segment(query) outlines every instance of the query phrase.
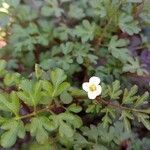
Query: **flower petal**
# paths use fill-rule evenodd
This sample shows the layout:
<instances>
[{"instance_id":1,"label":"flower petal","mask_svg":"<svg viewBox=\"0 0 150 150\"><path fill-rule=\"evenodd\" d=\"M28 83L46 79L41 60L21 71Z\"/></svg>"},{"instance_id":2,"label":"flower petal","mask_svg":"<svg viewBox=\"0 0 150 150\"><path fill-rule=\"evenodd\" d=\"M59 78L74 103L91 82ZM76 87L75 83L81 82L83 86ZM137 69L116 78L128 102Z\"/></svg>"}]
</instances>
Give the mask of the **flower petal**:
<instances>
[{"instance_id":1,"label":"flower petal","mask_svg":"<svg viewBox=\"0 0 150 150\"><path fill-rule=\"evenodd\" d=\"M97 85L100 83L100 78L95 76L92 77L88 80L90 81L88 82L93 83Z\"/></svg>"},{"instance_id":2,"label":"flower petal","mask_svg":"<svg viewBox=\"0 0 150 150\"><path fill-rule=\"evenodd\" d=\"M97 96L101 94L102 90L102 87L99 85L96 86L96 91L94 92Z\"/></svg>"},{"instance_id":3,"label":"flower petal","mask_svg":"<svg viewBox=\"0 0 150 150\"><path fill-rule=\"evenodd\" d=\"M84 89L87 93L89 89L89 82L86 82L82 84L83 91Z\"/></svg>"},{"instance_id":4,"label":"flower petal","mask_svg":"<svg viewBox=\"0 0 150 150\"><path fill-rule=\"evenodd\" d=\"M96 96L95 92L88 92L88 98L91 99L95 99L97 95Z\"/></svg>"}]
</instances>

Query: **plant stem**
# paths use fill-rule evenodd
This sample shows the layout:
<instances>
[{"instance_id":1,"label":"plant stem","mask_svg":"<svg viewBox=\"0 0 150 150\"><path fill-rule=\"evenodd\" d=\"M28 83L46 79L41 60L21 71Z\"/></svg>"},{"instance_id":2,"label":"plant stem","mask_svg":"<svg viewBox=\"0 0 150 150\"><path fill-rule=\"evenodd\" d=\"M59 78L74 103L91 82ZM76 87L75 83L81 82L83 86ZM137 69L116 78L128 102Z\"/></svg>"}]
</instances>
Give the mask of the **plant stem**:
<instances>
[{"instance_id":1,"label":"plant stem","mask_svg":"<svg viewBox=\"0 0 150 150\"><path fill-rule=\"evenodd\" d=\"M105 37L107 33L107 31L109 28L109 27L113 20L113 16L116 14L113 13L111 17L112 18L107 18L109 19L107 23L103 29L101 35L98 39L98 46L101 46L102 42L102 41ZM120 1L118 5L118 7L116 11L118 12L120 7L122 3L122 1Z\"/></svg>"},{"instance_id":2,"label":"plant stem","mask_svg":"<svg viewBox=\"0 0 150 150\"><path fill-rule=\"evenodd\" d=\"M132 108L126 107L119 104L115 104L111 102L113 101L108 101L101 98L102 97L97 97L96 100L98 103L102 104L116 108L120 109L121 110L126 110L135 112L146 113L144 110ZM35 116L40 113L44 112L48 112L47 111L51 113L52 114L54 114L53 111L50 110L55 106L53 105L50 106L48 106L42 109L38 110L35 112L33 112L23 116L17 116L16 115L15 120L18 120L28 118Z\"/></svg>"},{"instance_id":3,"label":"plant stem","mask_svg":"<svg viewBox=\"0 0 150 150\"><path fill-rule=\"evenodd\" d=\"M27 118L35 116L40 113L48 111L53 114L55 114L49 109L51 109L53 105L51 106L49 106L39 110L35 112L35 111L29 114L23 116L15 117L15 120L18 120Z\"/></svg>"},{"instance_id":4,"label":"plant stem","mask_svg":"<svg viewBox=\"0 0 150 150\"><path fill-rule=\"evenodd\" d=\"M110 101L107 101L99 97L97 97L96 100L97 102L103 104L113 107L123 110L126 110L136 112L145 113L145 111L143 110L131 108L123 106L119 104L115 104Z\"/></svg>"}]
</instances>

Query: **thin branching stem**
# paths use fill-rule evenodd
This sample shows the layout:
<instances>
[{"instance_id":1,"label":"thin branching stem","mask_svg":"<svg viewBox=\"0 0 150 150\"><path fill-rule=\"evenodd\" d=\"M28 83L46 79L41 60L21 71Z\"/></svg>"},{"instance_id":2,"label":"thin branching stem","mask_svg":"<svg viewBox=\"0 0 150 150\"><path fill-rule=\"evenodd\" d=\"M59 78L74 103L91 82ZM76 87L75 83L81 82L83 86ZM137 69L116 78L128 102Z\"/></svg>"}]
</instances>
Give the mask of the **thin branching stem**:
<instances>
[{"instance_id":1,"label":"thin branching stem","mask_svg":"<svg viewBox=\"0 0 150 150\"><path fill-rule=\"evenodd\" d=\"M55 114L50 110L53 108L53 104L52 106L48 106L37 111L35 111L29 114L23 116L15 117L15 120L18 120L32 117L44 112L50 112L51 114Z\"/></svg>"},{"instance_id":2,"label":"thin branching stem","mask_svg":"<svg viewBox=\"0 0 150 150\"><path fill-rule=\"evenodd\" d=\"M96 100L98 103L106 105L117 109L124 110L132 111L133 112L146 113L144 110L132 108L126 107L119 104L116 104L109 100L110 101L106 100L102 99L104 98L98 97L97 96ZM52 105L50 106L48 106L39 110L38 110L35 112L33 112L29 114L23 116L15 117L15 120L19 120L27 118L33 117L41 113L46 112L51 112L49 113L54 114L52 110L51 110L54 106ZM63 105L62 107L64 108ZM65 109L66 111L66 108Z\"/></svg>"},{"instance_id":3,"label":"thin branching stem","mask_svg":"<svg viewBox=\"0 0 150 150\"><path fill-rule=\"evenodd\" d=\"M116 108L120 109L121 110L126 110L130 111L135 112L145 113L145 111L140 109L131 108L123 106L119 104L115 104L111 102L113 101L107 101L99 97L97 97L96 100L97 102L102 104Z\"/></svg>"},{"instance_id":4,"label":"thin branching stem","mask_svg":"<svg viewBox=\"0 0 150 150\"><path fill-rule=\"evenodd\" d=\"M42 108L44 109L40 109L40 110L26 115L14 118L16 119L14 120L18 120L27 118L35 116L40 113L45 112L49 109L47 108Z\"/></svg>"}]
</instances>

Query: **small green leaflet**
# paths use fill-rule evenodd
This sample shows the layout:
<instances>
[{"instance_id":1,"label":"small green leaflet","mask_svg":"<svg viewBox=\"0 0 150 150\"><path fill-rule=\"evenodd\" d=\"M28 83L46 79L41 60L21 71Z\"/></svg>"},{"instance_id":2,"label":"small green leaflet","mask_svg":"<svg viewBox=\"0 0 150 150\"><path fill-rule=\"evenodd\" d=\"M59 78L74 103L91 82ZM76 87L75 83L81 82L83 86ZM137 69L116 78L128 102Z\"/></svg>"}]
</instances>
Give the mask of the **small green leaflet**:
<instances>
[{"instance_id":1,"label":"small green leaflet","mask_svg":"<svg viewBox=\"0 0 150 150\"><path fill-rule=\"evenodd\" d=\"M139 59L137 57L135 58L131 58L131 57L127 60L129 61L125 64L124 64L123 68L123 72L126 72L137 73L137 75L141 75L148 74L147 70L141 67Z\"/></svg>"},{"instance_id":2,"label":"small green leaflet","mask_svg":"<svg viewBox=\"0 0 150 150\"><path fill-rule=\"evenodd\" d=\"M108 47L108 49L113 56L123 62L123 63L128 61L128 59L132 56L130 56L127 48L125 47L128 45L128 41L124 39L118 39L118 38L117 36L113 36L110 41Z\"/></svg>"},{"instance_id":3,"label":"small green leaflet","mask_svg":"<svg viewBox=\"0 0 150 150\"><path fill-rule=\"evenodd\" d=\"M73 98L68 92L65 91L63 92L62 93L60 96L61 101L65 104L68 104L72 102Z\"/></svg>"},{"instance_id":4,"label":"small green leaflet","mask_svg":"<svg viewBox=\"0 0 150 150\"><path fill-rule=\"evenodd\" d=\"M91 23L87 20L83 20L82 23L82 25L79 25L75 27L74 33L78 38L79 36L84 44L85 42L93 40L95 32L96 26L94 22Z\"/></svg>"},{"instance_id":5,"label":"small green leaflet","mask_svg":"<svg viewBox=\"0 0 150 150\"><path fill-rule=\"evenodd\" d=\"M50 96L48 97L53 98L59 96L61 94L70 87L70 84L68 82L64 82L64 81L67 77L64 72L64 71L58 68L56 69L52 71L51 70L50 76L51 82L44 80L46 81L42 81L43 84L42 85L44 90L43 92L45 96Z\"/></svg>"},{"instance_id":6,"label":"small green leaflet","mask_svg":"<svg viewBox=\"0 0 150 150\"><path fill-rule=\"evenodd\" d=\"M112 121L111 117L114 118L115 118L115 110L111 108L108 107L103 109L100 111L105 113L105 114L103 118L102 119L103 123L102 121L103 127L108 127L108 125L112 123Z\"/></svg>"},{"instance_id":7,"label":"small green leaflet","mask_svg":"<svg viewBox=\"0 0 150 150\"><path fill-rule=\"evenodd\" d=\"M48 142L49 135L48 131L52 131L56 129L57 128L57 124L54 124L56 123L50 121L47 117L43 116L38 116L40 117L36 117L31 120L31 124L27 125L27 127L29 130L31 134L31 136L36 137L36 139L40 144L41 142L41 144L46 142L47 140Z\"/></svg>"},{"instance_id":8,"label":"small green leaflet","mask_svg":"<svg viewBox=\"0 0 150 150\"><path fill-rule=\"evenodd\" d=\"M134 21L133 17L124 13L122 13L119 18L119 25L120 29L124 32L126 32L130 35L136 34L140 32L141 30L138 26L138 21Z\"/></svg>"},{"instance_id":9,"label":"small green leaflet","mask_svg":"<svg viewBox=\"0 0 150 150\"><path fill-rule=\"evenodd\" d=\"M65 137L69 138L73 137L74 133L73 129L67 124L63 122L60 122L59 133L61 137Z\"/></svg>"},{"instance_id":10,"label":"small green leaflet","mask_svg":"<svg viewBox=\"0 0 150 150\"><path fill-rule=\"evenodd\" d=\"M5 69L7 64L5 60L0 59L0 76L3 76L6 72L6 70Z\"/></svg>"},{"instance_id":11,"label":"small green leaflet","mask_svg":"<svg viewBox=\"0 0 150 150\"><path fill-rule=\"evenodd\" d=\"M60 17L64 11L63 9L59 8L59 5L58 0L47 0L46 3L48 5L44 5L41 10L41 14L44 16L46 16L46 17L55 15L56 17Z\"/></svg>"},{"instance_id":12,"label":"small green leaflet","mask_svg":"<svg viewBox=\"0 0 150 150\"><path fill-rule=\"evenodd\" d=\"M82 108L82 107L74 103L70 105L67 109L68 111L72 112L77 113L81 112Z\"/></svg>"},{"instance_id":13,"label":"small green leaflet","mask_svg":"<svg viewBox=\"0 0 150 150\"><path fill-rule=\"evenodd\" d=\"M96 126L92 125L90 125L90 130L88 127L84 127L80 129L82 130L84 136L87 136L90 140L97 141L99 135L98 128Z\"/></svg>"},{"instance_id":14,"label":"small green leaflet","mask_svg":"<svg viewBox=\"0 0 150 150\"><path fill-rule=\"evenodd\" d=\"M120 82L117 80L113 82L112 85L108 85L108 92L111 99L119 99L119 97L122 93L122 90L120 90Z\"/></svg>"},{"instance_id":15,"label":"small green leaflet","mask_svg":"<svg viewBox=\"0 0 150 150\"><path fill-rule=\"evenodd\" d=\"M149 92L145 92L142 96L138 96L137 100L134 105L136 106L134 107L137 107L141 105L145 102L149 102L145 100L148 100L149 96Z\"/></svg>"},{"instance_id":16,"label":"small green leaflet","mask_svg":"<svg viewBox=\"0 0 150 150\"><path fill-rule=\"evenodd\" d=\"M143 1L141 0L127 0L127 2L136 3L141 3Z\"/></svg>"},{"instance_id":17,"label":"small green leaflet","mask_svg":"<svg viewBox=\"0 0 150 150\"><path fill-rule=\"evenodd\" d=\"M137 116L139 122L142 122L147 129L150 130L150 116L146 114L137 112L135 115Z\"/></svg>"},{"instance_id":18,"label":"small green leaflet","mask_svg":"<svg viewBox=\"0 0 150 150\"><path fill-rule=\"evenodd\" d=\"M35 106L40 102L42 95L42 91L41 93L42 87L42 81L32 82L34 81L27 80L23 80L20 84L19 86L22 91L17 92L18 97L30 106Z\"/></svg>"},{"instance_id":19,"label":"small green leaflet","mask_svg":"<svg viewBox=\"0 0 150 150\"><path fill-rule=\"evenodd\" d=\"M132 104L137 98L137 96L135 95L138 91L138 87L135 85L129 90L125 88L122 101L123 104Z\"/></svg>"},{"instance_id":20,"label":"small green leaflet","mask_svg":"<svg viewBox=\"0 0 150 150\"><path fill-rule=\"evenodd\" d=\"M123 110L120 118L121 119L123 120L124 126L127 131L131 131L131 126L129 120L133 120L134 118L130 111L126 110Z\"/></svg>"},{"instance_id":21,"label":"small green leaflet","mask_svg":"<svg viewBox=\"0 0 150 150\"><path fill-rule=\"evenodd\" d=\"M44 72L37 63L36 65L35 63L35 75L38 80L41 76L42 78L42 76Z\"/></svg>"},{"instance_id":22,"label":"small green leaflet","mask_svg":"<svg viewBox=\"0 0 150 150\"><path fill-rule=\"evenodd\" d=\"M73 129L80 128L82 125L82 121L80 117L76 115L74 115L70 113L62 113L56 116L52 116L51 119L56 122L57 122L58 126L59 125L58 129L59 131L59 135L62 137L70 138L73 137L74 133L75 130Z\"/></svg>"},{"instance_id":23,"label":"small green leaflet","mask_svg":"<svg viewBox=\"0 0 150 150\"><path fill-rule=\"evenodd\" d=\"M68 11L69 16L76 19L80 19L84 17L85 15L83 9L76 5L72 4L71 4L69 8L69 13Z\"/></svg>"},{"instance_id":24,"label":"small green leaflet","mask_svg":"<svg viewBox=\"0 0 150 150\"><path fill-rule=\"evenodd\" d=\"M11 112L15 114L17 116L19 112L20 106L19 100L15 92L13 92L9 95L5 94L7 95L1 94L0 95L0 110Z\"/></svg>"},{"instance_id":25,"label":"small green leaflet","mask_svg":"<svg viewBox=\"0 0 150 150\"><path fill-rule=\"evenodd\" d=\"M4 83L6 86L10 86L14 85L19 84L20 80L20 74L18 73L7 73L4 78Z\"/></svg>"},{"instance_id":26,"label":"small green leaflet","mask_svg":"<svg viewBox=\"0 0 150 150\"><path fill-rule=\"evenodd\" d=\"M88 10L87 8L87 14L91 16L92 17L101 17L101 18L105 17L107 13L106 9L104 5L104 1L102 0L91 0L93 1L88 1L88 2L90 6Z\"/></svg>"},{"instance_id":27,"label":"small green leaflet","mask_svg":"<svg viewBox=\"0 0 150 150\"><path fill-rule=\"evenodd\" d=\"M53 88L52 97L55 97L59 95L68 88L69 88L70 84L66 82L63 81L66 80L67 77L62 69L56 68L58 69L56 69L52 71L51 70L50 77L53 84Z\"/></svg>"},{"instance_id":28,"label":"small green leaflet","mask_svg":"<svg viewBox=\"0 0 150 150\"><path fill-rule=\"evenodd\" d=\"M18 137L23 139L25 135L25 128L23 122L19 120L20 121L10 120L8 121L3 124L2 123L1 129L6 130L1 136L1 145L6 148L9 147L10 147L15 144L15 143L17 139L17 137Z\"/></svg>"},{"instance_id":29,"label":"small green leaflet","mask_svg":"<svg viewBox=\"0 0 150 150\"><path fill-rule=\"evenodd\" d=\"M93 114L97 113L96 114L100 113L100 112L102 108L102 106L101 105L96 103L91 103L93 104L89 104L86 110L86 113L95 113Z\"/></svg>"},{"instance_id":30,"label":"small green leaflet","mask_svg":"<svg viewBox=\"0 0 150 150\"><path fill-rule=\"evenodd\" d=\"M149 10L150 6L150 1L149 0L145 0L143 4L144 4L142 12L139 14L140 18L146 23L150 24L150 8Z\"/></svg>"},{"instance_id":31,"label":"small green leaflet","mask_svg":"<svg viewBox=\"0 0 150 150\"><path fill-rule=\"evenodd\" d=\"M56 68L58 69L56 69L52 71L51 70L50 77L52 82L55 87L57 87L65 80L66 80L67 77L62 69Z\"/></svg>"}]
</instances>

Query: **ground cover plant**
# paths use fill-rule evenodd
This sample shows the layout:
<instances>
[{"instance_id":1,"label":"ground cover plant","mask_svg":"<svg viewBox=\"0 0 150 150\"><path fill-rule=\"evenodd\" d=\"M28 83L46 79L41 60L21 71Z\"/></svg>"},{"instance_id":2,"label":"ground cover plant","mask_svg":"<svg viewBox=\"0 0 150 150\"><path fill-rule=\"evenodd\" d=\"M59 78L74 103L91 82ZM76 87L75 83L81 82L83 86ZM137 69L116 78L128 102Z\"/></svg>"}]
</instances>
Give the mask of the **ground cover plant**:
<instances>
[{"instance_id":1,"label":"ground cover plant","mask_svg":"<svg viewBox=\"0 0 150 150\"><path fill-rule=\"evenodd\" d=\"M0 145L2 150L85 150L148 150L150 147L150 109L149 105L150 79L150 47L148 34L150 31L149 27L150 23L150 0L0 0Z\"/></svg>"}]
</instances>

